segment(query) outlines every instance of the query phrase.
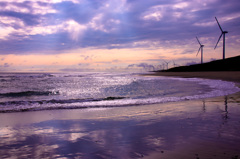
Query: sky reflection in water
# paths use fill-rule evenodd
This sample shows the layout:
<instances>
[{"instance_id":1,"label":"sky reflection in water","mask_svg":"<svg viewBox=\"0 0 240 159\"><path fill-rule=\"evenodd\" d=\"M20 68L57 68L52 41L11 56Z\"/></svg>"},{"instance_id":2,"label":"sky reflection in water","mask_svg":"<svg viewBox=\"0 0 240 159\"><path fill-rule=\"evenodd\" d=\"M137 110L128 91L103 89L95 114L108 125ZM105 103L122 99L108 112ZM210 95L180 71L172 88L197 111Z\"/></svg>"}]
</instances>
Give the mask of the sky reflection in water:
<instances>
[{"instance_id":1,"label":"sky reflection in water","mask_svg":"<svg viewBox=\"0 0 240 159\"><path fill-rule=\"evenodd\" d=\"M51 113L52 120L31 120L31 114L42 114L38 112L15 113L21 117L29 115L29 123L15 124L9 122L7 127L7 122L0 127L0 154L2 158L59 158L63 157L72 158L76 157L83 158L137 158L147 156L153 152L165 153L173 150L178 146L186 143L194 138L203 141L211 141L223 144L230 148L235 147L235 150L239 152L239 144L240 138L238 137L240 116L239 115L240 111L239 104L231 98L222 99L218 101L214 100L183 102L149 106L131 107L108 109L98 111L76 110L42 111L45 113ZM4 116L14 117L14 114L0 114ZM172 109L174 105L177 109Z\"/></svg>"}]
</instances>

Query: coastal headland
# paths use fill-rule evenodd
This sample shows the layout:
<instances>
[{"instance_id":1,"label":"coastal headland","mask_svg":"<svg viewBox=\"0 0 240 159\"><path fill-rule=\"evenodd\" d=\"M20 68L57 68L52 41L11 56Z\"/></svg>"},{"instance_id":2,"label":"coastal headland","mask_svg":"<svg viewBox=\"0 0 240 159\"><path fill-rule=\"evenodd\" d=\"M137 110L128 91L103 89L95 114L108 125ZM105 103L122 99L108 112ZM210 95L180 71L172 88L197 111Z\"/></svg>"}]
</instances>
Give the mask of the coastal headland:
<instances>
[{"instance_id":1,"label":"coastal headland","mask_svg":"<svg viewBox=\"0 0 240 159\"><path fill-rule=\"evenodd\" d=\"M214 79L218 79L240 83L240 55L235 57L228 58L224 60L217 60L201 64L197 64L188 66L182 66L171 68L167 70L163 70L155 71L150 75L159 76L170 76L174 77L193 78L201 78Z\"/></svg>"}]
</instances>

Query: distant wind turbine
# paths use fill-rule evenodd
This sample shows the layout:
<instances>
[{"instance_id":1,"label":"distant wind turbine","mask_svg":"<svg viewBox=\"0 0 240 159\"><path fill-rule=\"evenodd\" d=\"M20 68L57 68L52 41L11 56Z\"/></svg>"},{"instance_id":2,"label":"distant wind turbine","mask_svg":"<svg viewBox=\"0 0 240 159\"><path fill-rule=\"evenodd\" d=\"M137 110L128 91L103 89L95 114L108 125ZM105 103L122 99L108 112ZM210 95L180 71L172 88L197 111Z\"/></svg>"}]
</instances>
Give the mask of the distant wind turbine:
<instances>
[{"instance_id":1,"label":"distant wind turbine","mask_svg":"<svg viewBox=\"0 0 240 159\"><path fill-rule=\"evenodd\" d=\"M174 60L173 63L174 67L178 66L177 65Z\"/></svg>"},{"instance_id":2,"label":"distant wind turbine","mask_svg":"<svg viewBox=\"0 0 240 159\"><path fill-rule=\"evenodd\" d=\"M160 66L162 66L162 70L165 70L165 64L164 63Z\"/></svg>"},{"instance_id":3,"label":"distant wind turbine","mask_svg":"<svg viewBox=\"0 0 240 159\"><path fill-rule=\"evenodd\" d=\"M198 51L196 57L201 49L201 65L203 62L203 49L204 45L202 45L197 37L196 38L197 40L200 45L200 47Z\"/></svg>"},{"instance_id":4,"label":"distant wind turbine","mask_svg":"<svg viewBox=\"0 0 240 159\"><path fill-rule=\"evenodd\" d=\"M223 31L216 17L215 18L222 33L219 38L214 49L216 49L217 46L223 34L223 59L225 59L225 34L229 32L227 31Z\"/></svg>"},{"instance_id":5,"label":"distant wind turbine","mask_svg":"<svg viewBox=\"0 0 240 159\"><path fill-rule=\"evenodd\" d=\"M168 62L164 60L165 64L166 62L167 69L168 71L168 65L170 62L171 61Z\"/></svg>"}]
</instances>

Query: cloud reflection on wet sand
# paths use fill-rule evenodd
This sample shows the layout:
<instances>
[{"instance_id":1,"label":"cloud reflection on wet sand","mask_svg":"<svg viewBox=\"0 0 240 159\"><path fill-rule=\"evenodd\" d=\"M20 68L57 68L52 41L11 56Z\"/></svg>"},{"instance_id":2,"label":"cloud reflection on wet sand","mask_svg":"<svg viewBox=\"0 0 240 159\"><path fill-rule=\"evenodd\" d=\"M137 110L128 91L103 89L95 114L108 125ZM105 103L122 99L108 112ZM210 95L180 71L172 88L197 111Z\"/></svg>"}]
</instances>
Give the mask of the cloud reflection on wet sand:
<instances>
[{"instance_id":1,"label":"cloud reflection on wet sand","mask_svg":"<svg viewBox=\"0 0 240 159\"><path fill-rule=\"evenodd\" d=\"M220 158L224 156L229 158L238 156L240 151L239 147L239 133L240 129L239 125L240 117L239 98L230 97L226 98L222 97L200 101L192 101L144 106L139 106L109 109L95 110L63 110L34 112L2 114L5 119L16 116L17 121L13 122L4 121L0 128L0 154L2 158L60 158L62 157L73 158L154 158L161 157L170 158L174 156L181 156L185 158L196 158L207 157ZM29 116L29 122L22 122L18 119ZM47 116L40 117L43 112ZM31 121L31 117L36 119Z\"/></svg>"}]
</instances>

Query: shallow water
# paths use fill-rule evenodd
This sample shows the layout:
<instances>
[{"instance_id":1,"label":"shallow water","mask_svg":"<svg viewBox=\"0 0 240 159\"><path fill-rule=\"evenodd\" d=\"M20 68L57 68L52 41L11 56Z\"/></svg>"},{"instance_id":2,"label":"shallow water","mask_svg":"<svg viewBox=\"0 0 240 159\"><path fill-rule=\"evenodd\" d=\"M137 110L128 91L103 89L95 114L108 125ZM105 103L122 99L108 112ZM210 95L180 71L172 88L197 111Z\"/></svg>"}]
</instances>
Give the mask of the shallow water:
<instances>
[{"instance_id":1,"label":"shallow water","mask_svg":"<svg viewBox=\"0 0 240 159\"><path fill-rule=\"evenodd\" d=\"M135 74L120 74L98 73L58 74L36 73L5 73L0 75L0 112L5 112L28 111L35 110L58 109L64 109L87 108L130 106L158 103L162 103L178 101L206 98L225 95L237 92L239 89L233 83L217 80L211 80L192 78L187 79L181 78L159 77L146 77Z\"/></svg>"},{"instance_id":2,"label":"shallow water","mask_svg":"<svg viewBox=\"0 0 240 159\"><path fill-rule=\"evenodd\" d=\"M0 152L1 158L82 158L86 159L97 158L162 158L170 159L175 158L193 159L202 158L222 159L225 158L233 159L240 155L240 145L239 130L240 115L239 94L238 97L234 96L229 96L199 100L148 105L127 107L107 108L82 109L68 110L54 110L16 113L4 113L0 114Z\"/></svg>"}]
</instances>

